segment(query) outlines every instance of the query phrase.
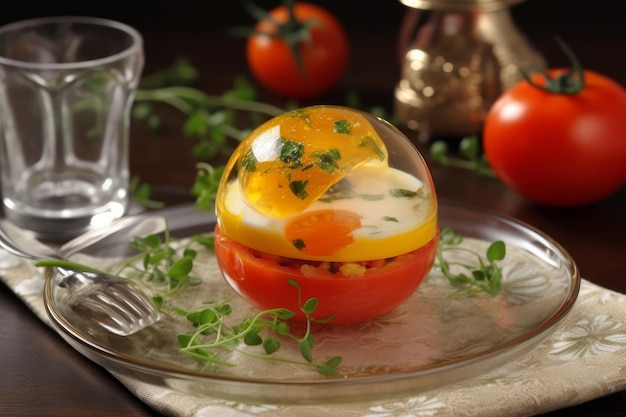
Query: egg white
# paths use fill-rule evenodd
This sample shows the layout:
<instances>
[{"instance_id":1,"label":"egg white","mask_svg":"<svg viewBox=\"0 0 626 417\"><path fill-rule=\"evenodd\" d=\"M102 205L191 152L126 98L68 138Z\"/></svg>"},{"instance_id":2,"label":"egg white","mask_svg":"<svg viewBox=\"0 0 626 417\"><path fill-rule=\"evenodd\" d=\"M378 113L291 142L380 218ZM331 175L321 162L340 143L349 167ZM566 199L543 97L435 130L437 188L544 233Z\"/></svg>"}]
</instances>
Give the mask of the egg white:
<instances>
[{"instance_id":1,"label":"egg white","mask_svg":"<svg viewBox=\"0 0 626 417\"><path fill-rule=\"evenodd\" d=\"M354 240L365 238L372 240L380 239L402 233L418 227L424 223L429 215L429 205L424 203L423 196L410 197L396 197L391 194L391 190L400 189L416 192L424 191L424 183L417 178L405 172L392 168L381 169L380 165L373 166L366 164L349 173L345 178L353 187L352 192L356 197L345 199L330 199L330 201L317 201L295 216L300 216L308 212L331 209L352 211L361 217L361 227L353 231ZM234 180L228 184L224 201L226 210L241 220L243 227L284 235L285 225L294 217L280 218L269 217L256 210L245 202L238 181Z\"/></svg>"}]
</instances>

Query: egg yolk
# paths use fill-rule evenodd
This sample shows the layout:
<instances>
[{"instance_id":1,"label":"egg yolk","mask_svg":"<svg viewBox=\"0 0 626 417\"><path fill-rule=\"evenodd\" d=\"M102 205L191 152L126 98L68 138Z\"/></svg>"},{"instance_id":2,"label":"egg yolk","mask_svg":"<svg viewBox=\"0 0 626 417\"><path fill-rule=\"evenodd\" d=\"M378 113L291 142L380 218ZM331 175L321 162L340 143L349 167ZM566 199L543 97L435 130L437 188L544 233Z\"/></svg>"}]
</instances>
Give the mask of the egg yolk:
<instances>
[{"instance_id":1,"label":"egg yolk","mask_svg":"<svg viewBox=\"0 0 626 417\"><path fill-rule=\"evenodd\" d=\"M340 249L345 247L354 242L354 237L351 233L361 226L361 219L359 215L353 212L345 210L339 210L325 209L305 213L289 221L285 226L285 237L290 242L305 255L312 256L328 256L332 255Z\"/></svg>"}]
</instances>

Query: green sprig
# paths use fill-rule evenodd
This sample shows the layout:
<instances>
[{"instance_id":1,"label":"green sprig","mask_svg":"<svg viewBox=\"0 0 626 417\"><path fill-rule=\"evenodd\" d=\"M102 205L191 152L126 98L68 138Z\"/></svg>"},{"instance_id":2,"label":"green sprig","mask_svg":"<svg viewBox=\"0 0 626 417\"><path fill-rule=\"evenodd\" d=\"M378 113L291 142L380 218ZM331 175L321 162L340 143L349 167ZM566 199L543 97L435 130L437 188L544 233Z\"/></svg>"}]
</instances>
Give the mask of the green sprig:
<instances>
[{"instance_id":1,"label":"green sprig","mask_svg":"<svg viewBox=\"0 0 626 417\"><path fill-rule=\"evenodd\" d=\"M130 193L133 197L134 201L143 207L153 209L162 208L165 204L164 202L158 201L151 198L151 186L147 183L142 182L138 176L134 176L131 180L129 187Z\"/></svg>"},{"instance_id":2,"label":"green sprig","mask_svg":"<svg viewBox=\"0 0 626 417\"><path fill-rule=\"evenodd\" d=\"M432 143L429 149L429 155L435 161L443 165L456 167L471 170L479 174L489 176L495 177L495 173L491 168L480 146L480 141L476 135L465 137L459 142L459 147L458 151L460 157L454 156L450 157L450 150L448 144L443 141L436 141Z\"/></svg>"},{"instance_id":3,"label":"green sprig","mask_svg":"<svg viewBox=\"0 0 626 417\"><path fill-rule=\"evenodd\" d=\"M135 256L131 257L119 266L116 274L128 276L140 280L149 285L154 292L153 301L160 309L164 305L165 299L189 285L199 285L202 281L192 275L193 263L198 251L194 245L198 244L208 249L213 250L214 241L212 236L197 235L191 238L186 245L177 249L174 244L180 240L171 237L167 226L163 236L156 234L151 234L142 237L134 236L129 246L138 252Z\"/></svg>"},{"instance_id":4,"label":"green sprig","mask_svg":"<svg viewBox=\"0 0 626 417\"><path fill-rule=\"evenodd\" d=\"M42 259L34 262L35 267L45 267L65 269L72 271L79 272L83 272L106 275L109 273L100 269L87 265L67 260L55 259Z\"/></svg>"},{"instance_id":5,"label":"green sprig","mask_svg":"<svg viewBox=\"0 0 626 417\"><path fill-rule=\"evenodd\" d=\"M506 252L504 241L495 241L490 244L484 257L478 253L461 245L463 237L457 234L451 228L445 228L441 231L434 268L438 268L454 287L461 287L452 295L456 297L471 296L483 293L493 296L497 295L502 289L502 271L496 262L504 259ZM451 251L461 251L472 255L476 260L476 264L470 264L448 261L444 254ZM452 272L455 266L461 268L462 272Z\"/></svg>"},{"instance_id":6,"label":"green sprig","mask_svg":"<svg viewBox=\"0 0 626 417\"><path fill-rule=\"evenodd\" d=\"M197 171L194 184L192 188L192 194L196 196L196 207L202 211L209 211L213 210L220 182L225 166L221 166L215 167L208 163L201 162L196 165Z\"/></svg>"},{"instance_id":7,"label":"green sprig","mask_svg":"<svg viewBox=\"0 0 626 417\"><path fill-rule=\"evenodd\" d=\"M312 323L325 323L331 320L333 316L318 319L313 316L319 303L315 297L303 301L299 284L294 280L289 278L288 283L296 289L298 307L305 316L306 322L305 333L301 336L294 335L286 321L295 316L294 312L284 308L265 310L234 325L228 325L227 320L232 312L231 303L210 301L204 303L202 308L186 311L178 307L173 307L172 312L186 317L196 329L193 333L178 334L177 339L182 352L205 364L234 365L220 359L219 352L224 349L236 350L252 357L312 366L321 374L329 376L337 375L336 367L341 363L341 357L334 357L324 363L314 362L312 353L314 344L311 329ZM157 293L152 300L158 308L162 309L168 297L188 286L200 284L201 280L192 275L194 263L198 252L195 248L197 244L209 251L214 251L214 237L210 235L193 235L184 246L176 247L180 240L172 238L167 226L163 235L151 234L142 237L134 236L130 244L138 253L124 262L118 267L117 274L142 281ZM295 361L273 355L281 346L280 338L295 341L305 362ZM260 355L238 348L239 342L249 346L262 345L266 355ZM207 337L213 337L212 341L206 341ZM64 261L54 260L57 264ZM81 266L84 270L89 267Z\"/></svg>"},{"instance_id":8,"label":"green sprig","mask_svg":"<svg viewBox=\"0 0 626 417\"><path fill-rule=\"evenodd\" d=\"M154 104L164 104L172 107L186 116L182 129L184 135L199 138L192 151L194 156L200 160L209 160L214 157L228 155L232 152L227 139L242 140L251 132L246 128L239 128L238 118L241 112L248 117L252 125L257 125L270 118L285 113L284 109L257 100L257 90L247 79L240 77L235 79L233 88L220 95L212 95L189 85L196 79L198 73L186 60L178 60L170 67L147 76L143 80L134 98L133 117L145 121L153 133L162 132L162 124L160 116L154 109ZM170 83L179 81L178 85Z\"/></svg>"},{"instance_id":9,"label":"green sprig","mask_svg":"<svg viewBox=\"0 0 626 417\"><path fill-rule=\"evenodd\" d=\"M341 357L336 356L323 363L313 361L313 352L314 340L311 333L311 324L327 322L331 317L319 320L312 318L319 302L314 297L302 302L300 288L296 281L289 279L289 284L297 289L298 308L306 316L306 328L304 334L300 336L293 333L287 321L297 314L287 308L280 308L264 310L233 325L227 323L233 310L229 302L206 301L203 308L189 311L178 308L173 309L175 313L185 317L195 329L192 333L179 334L177 339L182 353L186 354L207 366L213 364L229 366L237 365L221 358L221 354L224 350L235 351L250 357L260 359L277 361L313 367L321 374L327 376L338 376L337 368L341 362ZM281 349L281 339L293 340L297 344L304 362L273 355ZM255 353L245 347L262 346L263 354Z\"/></svg>"}]
</instances>

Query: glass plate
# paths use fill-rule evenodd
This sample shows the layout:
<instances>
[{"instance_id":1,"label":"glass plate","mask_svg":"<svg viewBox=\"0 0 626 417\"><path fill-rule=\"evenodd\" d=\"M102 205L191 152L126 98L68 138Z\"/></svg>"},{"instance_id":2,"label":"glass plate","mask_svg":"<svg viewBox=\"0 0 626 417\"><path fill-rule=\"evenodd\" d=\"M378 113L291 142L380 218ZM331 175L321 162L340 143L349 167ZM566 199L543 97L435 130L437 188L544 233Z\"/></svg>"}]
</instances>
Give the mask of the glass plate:
<instances>
[{"instance_id":1,"label":"glass plate","mask_svg":"<svg viewBox=\"0 0 626 417\"><path fill-rule=\"evenodd\" d=\"M224 358L236 365L202 368L199 363L178 351L176 334L191 331L180 316L166 313L155 326L128 337L115 336L90 325L70 310L64 302L65 292L54 275L46 283L44 299L48 314L64 339L83 355L115 374L198 396L209 396L254 403L307 403L367 400L420 392L474 377L514 360L534 348L553 332L572 307L579 292L580 278L576 263L559 244L539 230L508 217L452 202L439 201L439 227L449 227L464 237L464 246L483 254L491 241L502 240L506 243L507 255L501 264L503 271L503 291L494 298L483 296L454 298L450 295L456 290L434 269L413 296L394 311L380 318L355 325L330 325L314 329L315 344L312 355L319 363L333 356L342 356L341 377L324 377L310 367L257 359L234 353ZM161 232L165 226L165 219L145 217L143 221L124 219L106 231L88 233L64 246L63 252L72 259L107 268L132 255L128 245L132 237ZM223 279L210 252L202 250L195 262L195 274L203 278L203 283L180 293L174 305L191 308L206 300L231 301L235 314L241 318L253 315L255 311L232 292ZM188 210L166 216L170 232L179 238L212 231L215 218L208 214L190 216ZM297 347L284 342L278 356L302 360Z\"/></svg>"}]
</instances>

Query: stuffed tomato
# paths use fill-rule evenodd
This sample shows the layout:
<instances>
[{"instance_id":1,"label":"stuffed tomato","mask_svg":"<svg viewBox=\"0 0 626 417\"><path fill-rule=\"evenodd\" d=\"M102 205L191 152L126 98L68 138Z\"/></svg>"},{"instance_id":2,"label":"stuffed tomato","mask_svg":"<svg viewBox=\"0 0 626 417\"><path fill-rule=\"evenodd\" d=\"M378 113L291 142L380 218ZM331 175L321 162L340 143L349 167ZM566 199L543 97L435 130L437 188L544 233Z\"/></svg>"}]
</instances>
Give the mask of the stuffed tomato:
<instances>
[{"instance_id":1,"label":"stuffed tomato","mask_svg":"<svg viewBox=\"0 0 626 417\"><path fill-rule=\"evenodd\" d=\"M414 293L432 266L438 244L437 201L430 174L422 157L410 141L390 124L364 112L337 106L313 106L289 112L268 121L252 132L236 149L224 170L216 201L217 220L215 246L216 257L226 281L240 296L259 309L288 308L296 313L296 320L305 319L298 304L311 297L319 301L313 318L321 319L332 316L330 323L352 323L367 320L391 311ZM299 289L290 284L295 281Z\"/></svg>"}]
</instances>

